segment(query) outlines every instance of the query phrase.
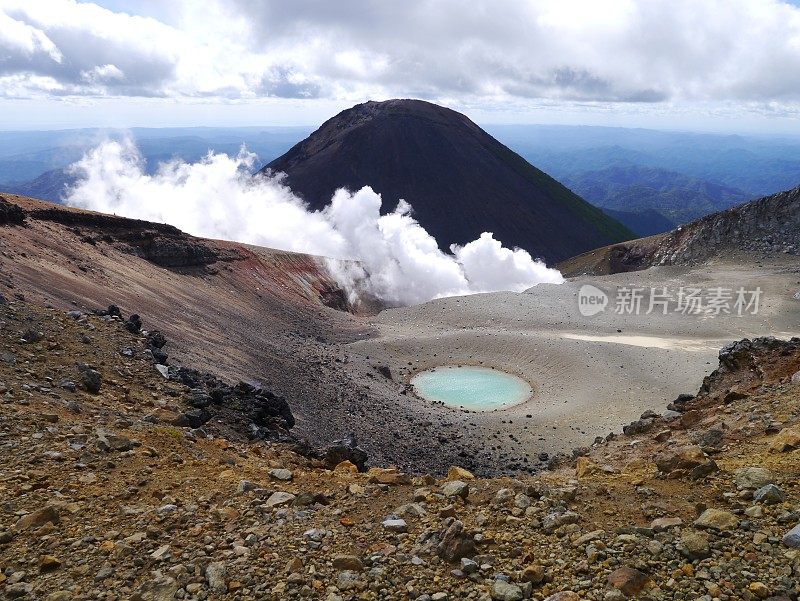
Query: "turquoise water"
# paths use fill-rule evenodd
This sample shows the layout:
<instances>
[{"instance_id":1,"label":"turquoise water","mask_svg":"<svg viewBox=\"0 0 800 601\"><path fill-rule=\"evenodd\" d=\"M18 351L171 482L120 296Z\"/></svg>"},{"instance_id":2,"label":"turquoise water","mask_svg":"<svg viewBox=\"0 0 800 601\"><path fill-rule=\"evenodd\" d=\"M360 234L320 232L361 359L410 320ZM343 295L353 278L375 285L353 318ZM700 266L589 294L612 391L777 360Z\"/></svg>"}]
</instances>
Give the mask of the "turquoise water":
<instances>
[{"instance_id":1,"label":"turquoise water","mask_svg":"<svg viewBox=\"0 0 800 601\"><path fill-rule=\"evenodd\" d=\"M520 403L528 399L532 392L531 387L522 379L504 372L486 368L465 366L461 367L441 367L418 374L411 381L418 395L429 400L440 401L448 405L478 411L488 411Z\"/></svg>"}]
</instances>

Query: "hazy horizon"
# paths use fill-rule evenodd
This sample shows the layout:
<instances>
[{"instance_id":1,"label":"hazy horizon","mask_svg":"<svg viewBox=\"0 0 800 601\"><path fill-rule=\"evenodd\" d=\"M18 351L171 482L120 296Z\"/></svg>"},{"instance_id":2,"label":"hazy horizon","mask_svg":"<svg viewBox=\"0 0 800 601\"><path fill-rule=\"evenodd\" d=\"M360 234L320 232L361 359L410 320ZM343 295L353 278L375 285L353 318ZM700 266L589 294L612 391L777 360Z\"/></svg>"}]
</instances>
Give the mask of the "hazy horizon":
<instances>
[{"instance_id":1,"label":"hazy horizon","mask_svg":"<svg viewBox=\"0 0 800 601\"><path fill-rule=\"evenodd\" d=\"M275 123L228 125L189 124L141 125L111 125L59 126L41 127L27 126L0 128L0 134L99 131L109 131L120 132L137 130L142 131L195 130L315 130L327 119L318 122L300 123ZM482 121L472 120L480 126L486 128L502 127L539 128L577 128L617 130L637 130L664 133L710 135L708 136L738 136L754 138L782 139L800 139L800 129L796 132L777 131L725 130L702 128L665 127L633 125L610 125L590 123L543 122Z\"/></svg>"}]
</instances>

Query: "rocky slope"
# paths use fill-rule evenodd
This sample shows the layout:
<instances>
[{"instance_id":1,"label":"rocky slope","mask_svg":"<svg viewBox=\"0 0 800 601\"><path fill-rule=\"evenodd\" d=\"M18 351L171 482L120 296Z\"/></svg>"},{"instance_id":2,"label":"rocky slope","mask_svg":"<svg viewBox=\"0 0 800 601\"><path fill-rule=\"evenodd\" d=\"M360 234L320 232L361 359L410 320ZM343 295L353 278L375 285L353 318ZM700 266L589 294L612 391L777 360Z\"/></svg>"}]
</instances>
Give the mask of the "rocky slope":
<instances>
[{"instance_id":1,"label":"rocky slope","mask_svg":"<svg viewBox=\"0 0 800 601\"><path fill-rule=\"evenodd\" d=\"M591 274L595 275L639 270L655 265L690 265L697 264L719 255L742 251L759 254L781 253L800 255L800 187L791 190L759 199L730 209L710 215L664 234L614 245L592 251L565 261L559 266L566 275Z\"/></svg>"},{"instance_id":2,"label":"rocky slope","mask_svg":"<svg viewBox=\"0 0 800 601\"><path fill-rule=\"evenodd\" d=\"M318 447L354 434L376 461L443 472L452 462L461 461L471 468L492 470L508 467L508 456L518 456L519 440L509 438L492 445L496 450L489 459L478 458L486 439L502 437L506 427L499 419L465 445L461 426L452 409L417 399L409 403L408 383L382 360L351 345L377 335L371 319L348 305L347 296L314 257L234 243L195 238L168 226L77 210L7 194L0 207L5 223L0 225L0 294L66 310L75 309L87 312L116 303L125 315L136 313L146 316L149 326L163 332L170 341L170 359L214 374L229 385L244 379L285 398L291 404L297 432ZM523 469L538 470L537 449ZM436 441L437 453L431 453L421 441ZM397 436L400 429L413 435Z\"/></svg>"},{"instance_id":3,"label":"rocky slope","mask_svg":"<svg viewBox=\"0 0 800 601\"><path fill-rule=\"evenodd\" d=\"M462 114L430 103L414 100L391 100L356 105L325 122L316 132L265 167L265 171L286 173L286 183L316 210L328 205L335 190L343 187L354 191L368 185L383 196L383 212L392 211L401 198L412 204L415 217L446 251L452 243L465 244L487 230L508 247L518 246L550 261L560 260L599 246L634 237L626 228L591 205L493 138Z\"/></svg>"},{"instance_id":4,"label":"rocky slope","mask_svg":"<svg viewBox=\"0 0 800 601\"><path fill-rule=\"evenodd\" d=\"M204 408L212 413L204 423L191 423L200 393L211 389L190 372L172 371L168 380L154 363L162 338L137 329L135 318L120 319L113 310L96 316L50 309L12 299L0 304L0 591L9 599L83 600L120 598L137 600L202 599L382 599L515 601L528 598L556 601L646 599L796 599L800 574L800 339L741 341L721 351L719 368L707 377L698 395L681 397L661 413L650 413L625 428L626 434L600 439L552 462L553 470L536 477L478 478L456 466L442 479L376 465L363 474L349 460L335 464L297 454L298 447L261 436L251 440L231 424L241 408L229 403L232 389ZM278 402L271 431L288 431L289 421Z\"/></svg>"}]
</instances>

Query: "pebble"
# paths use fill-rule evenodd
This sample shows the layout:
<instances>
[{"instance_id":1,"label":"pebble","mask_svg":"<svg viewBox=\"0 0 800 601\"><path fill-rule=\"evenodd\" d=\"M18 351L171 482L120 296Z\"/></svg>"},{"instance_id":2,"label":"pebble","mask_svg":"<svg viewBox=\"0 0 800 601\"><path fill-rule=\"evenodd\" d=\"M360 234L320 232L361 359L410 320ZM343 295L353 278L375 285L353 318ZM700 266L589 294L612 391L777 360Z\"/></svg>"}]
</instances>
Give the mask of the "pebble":
<instances>
[{"instance_id":1,"label":"pebble","mask_svg":"<svg viewBox=\"0 0 800 601\"><path fill-rule=\"evenodd\" d=\"M402 519L388 518L382 522L382 525L385 530L392 532L402 533L407 532L408 527L406 521Z\"/></svg>"},{"instance_id":2,"label":"pebble","mask_svg":"<svg viewBox=\"0 0 800 601\"><path fill-rule=\"evenodd\" d=\"M293 472L288 469L271 469L268 473L270 477L276 480L283 481L291 481L293 478Z\"/></svg>"}]
</instances>

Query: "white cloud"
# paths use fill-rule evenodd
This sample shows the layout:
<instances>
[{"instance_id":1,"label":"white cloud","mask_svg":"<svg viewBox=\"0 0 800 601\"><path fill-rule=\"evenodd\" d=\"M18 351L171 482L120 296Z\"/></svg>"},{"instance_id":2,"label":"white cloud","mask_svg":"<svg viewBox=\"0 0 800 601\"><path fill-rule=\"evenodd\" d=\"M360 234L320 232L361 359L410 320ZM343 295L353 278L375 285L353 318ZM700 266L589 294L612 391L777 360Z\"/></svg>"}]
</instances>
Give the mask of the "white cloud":
<instances>
[{"instance_id":1,"label":"white cloud","mask_svg":"<svg viewBox=\"0 0 800 601\"><path fill-rule=\"evenodd\" d=\"M117 66L110 64L100 66L96 66L90 70L82 71L81 74L81 79L89 83L102 83L108 81L124 79L124 74Z\"/></svg>"},{"instance_id":2,"label":"white cloud","mask_svg":"<svg viewBox=\"0 0 800 601\"><path fill-rule=\"evenodd\" d=\"M461 248L454 246L452 254L441 252L435 240L410 215L410 206L402 201L395 211L380 216L381 198L368 187L354 193L338 190L327 208L319 213L311 210L276 178L249 176L256 157L244 150L236 157L211 153L198 163L189 164L179 161L161 164L154 175L145 174L139 153L131 141L108 141L94 148L70 168L79 179L65 199L68 204L152 221L170 223L192 234L326 256L328 269L352 292L364 291L395 304L415 303L442 296L500 290L521 291L540 282L561 283L561 273L533 259L526 251L506 249L488 233ZM358 266L342 259L358 259Z\"/></svg>"},{"instance_id":3,"label":"white cloud","mask_svg":"<svg viewBox=\"0 0 800 601\"><path fill-rule=\"evenodd\" d=\"M17 53L29 57L40 52L46 54L49 59L57 63L61 62L63 57L55 45L44 32L23 22L13 19L3 12L0 12L0 49L3 53L0 58L2 60Z\"/></svg>"},{"instance_id":4,"label":"white cloud","mask_svg":"<svg viewBox=\"0 0 800 601\"><path fill-rule=\"evenodd\" d=\"M71 0L0 0L0 74L30 80L30 88L20 85L0 91L7 96L42 95L41 77L58 80L64 94L245 99L265 96L362 100L366 97L414 96L435 99L458 97L463 104L478 101L497 104L514 99L625 103L731 101L796 105L800 100L800 8L778 0L527 0L477 0L466 5L457 0L394 2L363 0L333 3L321 0L297 0L293 2L177 2L168 23L152 18L116 13L91 3ZM112 65L125 76L102 77L99 71Z\"/></svg>"}]
</instances>

